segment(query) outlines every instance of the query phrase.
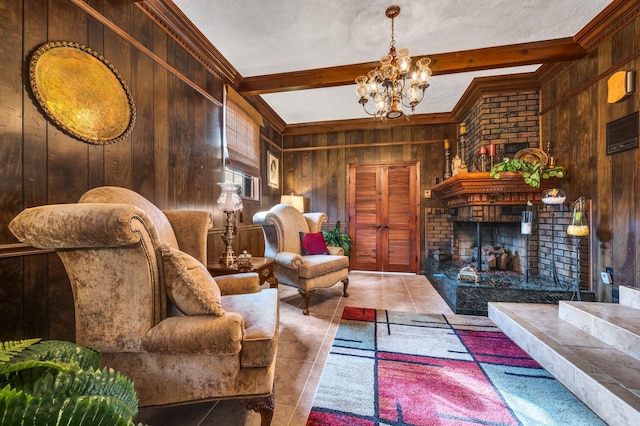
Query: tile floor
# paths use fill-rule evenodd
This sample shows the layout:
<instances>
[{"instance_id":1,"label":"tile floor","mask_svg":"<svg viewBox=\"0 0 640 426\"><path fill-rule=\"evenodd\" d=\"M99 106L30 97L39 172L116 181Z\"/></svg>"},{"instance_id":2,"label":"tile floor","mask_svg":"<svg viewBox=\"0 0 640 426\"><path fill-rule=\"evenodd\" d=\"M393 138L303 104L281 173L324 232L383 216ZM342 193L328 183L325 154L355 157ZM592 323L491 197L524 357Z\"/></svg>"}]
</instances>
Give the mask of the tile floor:
<instances>
[{"instance_id":1,"label":"tile floor","mask_svg":"<svg viewBox=\"0 0 640 426\"><path fill-rule=\"evenodd\" d=\"M405 274L384 274L352 272L348 289L350 297L342 298L342 285L338 284L328 289L317 291L311 299L310 316L303 316L301 309L301 298L295 289L284 285L280 285L280 334L276 370L275 399L275 410L272 426L304 426L312 403L316 388L344 306L375 308L409 312L453 314L451 310L424 276ZM141 409L136 421L152 426L214 426L260 426L260 414L244 410L237 401L221 401L172 407Z\"/></svg>"}]
</instances>

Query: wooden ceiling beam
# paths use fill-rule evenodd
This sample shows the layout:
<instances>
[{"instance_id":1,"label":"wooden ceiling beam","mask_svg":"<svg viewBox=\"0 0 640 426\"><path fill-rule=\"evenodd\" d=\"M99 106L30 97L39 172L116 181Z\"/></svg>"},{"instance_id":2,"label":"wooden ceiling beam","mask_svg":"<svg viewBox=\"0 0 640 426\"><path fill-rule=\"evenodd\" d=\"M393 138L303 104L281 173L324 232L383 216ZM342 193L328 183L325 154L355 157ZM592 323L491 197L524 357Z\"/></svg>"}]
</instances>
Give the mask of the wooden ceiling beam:
<instances>
[{"instance_id":1,"label":"wooden ceiling beam","mask_svg":"<svg viewBox=\"0 0 640 426\"><path fill-rule=\"evenodd\" d=\"M410 117L409 121L403 118L392 120L382 123L379 119L369 118L330 121L294 124L287 125L283 132L283 136L289 136L309 134L339 132L358 130L362 130L385 129L391 127L405 126L428 125L445 124L458 122L452 113L439 113L417 114Z\"/></svg>"},{"instance_id":2,"label":"wooden ceiling beam","mask_svg":"<svg viewBox=\"0 0 640 426\"><path fill-rule=\"evenodd\" d=\"M432 60L431 67L434 75L441 75L490 69L564 61L580 59L586 55L587 51L571 37L551 40L517 44L447 53L428 55ZM255 95L288 91L328 87L355 84L355 78L360 75L365 75L370 70L378 66L377 62L365 63L300 71L242 78L236 89L241 93L247 95Z\"/></svg>"}]
</instances>

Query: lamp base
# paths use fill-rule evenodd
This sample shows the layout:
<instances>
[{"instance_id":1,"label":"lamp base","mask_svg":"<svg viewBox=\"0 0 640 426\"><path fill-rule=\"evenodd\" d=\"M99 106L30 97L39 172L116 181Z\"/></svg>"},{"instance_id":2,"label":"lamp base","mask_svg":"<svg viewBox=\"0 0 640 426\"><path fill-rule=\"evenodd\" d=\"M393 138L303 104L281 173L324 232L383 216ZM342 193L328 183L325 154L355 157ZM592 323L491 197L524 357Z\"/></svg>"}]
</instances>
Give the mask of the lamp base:
<instances>
[{"instance_id":1,"label":"lamp base","mask_svg":"<svg viewBox=\"0 0 640 426\"><path fill-rule=\"evenodd\" d=\"M221 255L219 259L219 263L229 266L233 265L236 261L236 257L234 253L232 245L235 240L235 211L225 211L226 219L225 233L222 235L222 239L226 246L225 250Z\"/></svg>"}]
</instances>

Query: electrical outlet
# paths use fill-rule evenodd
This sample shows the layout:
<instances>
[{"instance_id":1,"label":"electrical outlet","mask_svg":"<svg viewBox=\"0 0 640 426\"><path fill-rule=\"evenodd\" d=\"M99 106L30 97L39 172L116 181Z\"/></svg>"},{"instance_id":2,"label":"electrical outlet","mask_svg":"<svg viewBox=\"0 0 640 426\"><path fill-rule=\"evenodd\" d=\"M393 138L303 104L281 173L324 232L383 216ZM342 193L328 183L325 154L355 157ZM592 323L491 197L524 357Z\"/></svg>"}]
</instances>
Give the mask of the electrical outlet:
<instances>
[{"instance_id":1,"label":"electrical outlet","mask_svg":"<svg viewBox=\"0 0 640 426\"><path fill-rule=\"evenodd\" d=\"M425 190L424 191L424 198L431 198L431 190L427 189Z\"/></svg>"}]
</instances>

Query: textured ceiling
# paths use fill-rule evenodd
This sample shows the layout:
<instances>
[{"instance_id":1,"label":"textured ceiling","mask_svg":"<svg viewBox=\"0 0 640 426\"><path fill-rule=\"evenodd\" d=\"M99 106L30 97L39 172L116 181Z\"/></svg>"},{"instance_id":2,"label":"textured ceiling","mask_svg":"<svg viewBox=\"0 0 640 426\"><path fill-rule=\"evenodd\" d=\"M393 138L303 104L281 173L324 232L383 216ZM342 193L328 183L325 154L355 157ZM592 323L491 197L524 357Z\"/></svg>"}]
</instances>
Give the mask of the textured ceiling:
<instances>
[{"instance_id":1,"label":"textured ceiling","mask_svg":"<svg viewBox=\"0 0 640 426\"><path fill-rule=\"evenodd\" d=\"M388 52L391 33L391 20L383 15L387 7L395 3L403 9L395 21L396 47L408 47L412 57L576 36L578 32L609 4L610 0L448 0L425 1L393 0L321 0L172 0L244 78L248 77L376 61ZM354 85L266 94L260 95L287 124L368 117L358 103ZM474 77L535 71L539 65L517 67L434 76L424 101L417 108L416 113L450 112Z\"/></svg>"}]
</instances>

